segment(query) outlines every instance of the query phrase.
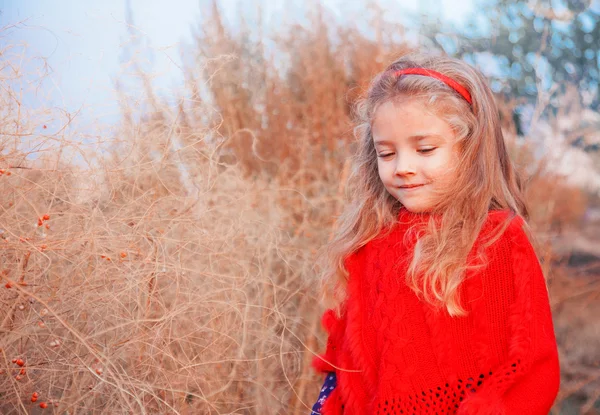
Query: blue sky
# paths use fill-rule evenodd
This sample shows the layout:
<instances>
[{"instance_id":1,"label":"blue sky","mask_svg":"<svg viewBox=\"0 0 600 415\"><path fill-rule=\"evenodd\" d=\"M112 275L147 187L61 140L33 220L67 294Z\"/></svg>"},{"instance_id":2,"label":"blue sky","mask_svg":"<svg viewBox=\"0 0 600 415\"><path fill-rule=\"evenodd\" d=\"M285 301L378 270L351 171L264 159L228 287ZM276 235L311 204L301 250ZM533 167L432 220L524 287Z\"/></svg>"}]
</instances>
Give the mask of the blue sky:
<instances>
[{"instance_id":1,"label":"blue sky","mask_svg":"<svg viewBox=\"0 0 600 415\"><path fill-rule=\"evenodd\" d=\"M53 105L72 111L81 109L81 117L93 123L95 119L109 121L116 119L119 111L114 90L114 82L126 68L122 67L124 46L130 41L126 19L126 0L105 0L101 2L61 0L0 0L0 23L3 27L16 24L0 41L22 49L25 62L31 59L34 66L46 62L50 71L41 91L30 101L31 105ZM160 89L167 89L181 82L180 57L180 42L191 42L192 29L211 2L206 0L130 0L135 26L132 30L139 35L143 44L152 50L151 60L147 64L155 75L155 85ZM419 2L403 0L391 1L386 11L386 19L406 21L408 13L436 14L444 20L460 25L473 8L473 0L442 0L440 8L439 1L425 0ZM266 25L274 25L276 21L292 20L296 8L305 2L285 0L260 1L267 17ZM323 0L330 14L340 21L361 19L364 8L363 2L337 0ZM218 2L230 22L235 22L236 10L244 3L245 15L251 16L259 3L236 0L222 0Z\"/></svg>"}]
</instances>

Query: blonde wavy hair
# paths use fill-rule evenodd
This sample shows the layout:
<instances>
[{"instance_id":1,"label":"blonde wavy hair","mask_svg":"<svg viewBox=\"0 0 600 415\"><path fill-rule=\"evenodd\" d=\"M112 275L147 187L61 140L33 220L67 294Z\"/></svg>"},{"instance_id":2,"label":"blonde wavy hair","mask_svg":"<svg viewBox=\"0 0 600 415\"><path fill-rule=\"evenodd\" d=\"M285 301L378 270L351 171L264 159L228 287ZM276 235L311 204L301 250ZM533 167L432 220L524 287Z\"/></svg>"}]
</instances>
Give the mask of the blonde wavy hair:
<instances>
[{"instance_id":1,"label":"blonde wavy hair","mask_svg":"<svg viewBox=\"0 0 600 415\"><path fill-rule=\"evenodd\" d=\"M339 313L346 296L346 289L349 276L345 266L346 258L380 234L386 228L391 229L402 206L398 200L388 193L380 179L372 134L372 121L377 110L382 104L391 100L417 99L426 104L432 113L445 120L452 128L459 143L461 161L456 181L439 196L426 227L419 237L406 276L406 283L421 298L437 308L444 306L452 317L467 314L460 304L459 287L466 275L468 255L490 210L507 209L528 220L528 213L523 194L522 180L509 158L500 124L498 109L486 79L479 71L463 61L445 56L418 54L413 53L398 58L373 79L365 97L358 101L355 108L357 123L355 130L357 149L351 160L352 168L348 179L347 194L348 202L337 221L333 237L322 253L321 259L325 258L323 269L323 300ZM411 67L428 68L450 77L465 87L471 93L472 105L444 83L434 78L423 76L393 76L394 71ZM486 239L483 248L492 244L507 227L511 218L509 218ZM441 219L437 225L434 221L434 216Z\"/></svg>"}]
</instances>

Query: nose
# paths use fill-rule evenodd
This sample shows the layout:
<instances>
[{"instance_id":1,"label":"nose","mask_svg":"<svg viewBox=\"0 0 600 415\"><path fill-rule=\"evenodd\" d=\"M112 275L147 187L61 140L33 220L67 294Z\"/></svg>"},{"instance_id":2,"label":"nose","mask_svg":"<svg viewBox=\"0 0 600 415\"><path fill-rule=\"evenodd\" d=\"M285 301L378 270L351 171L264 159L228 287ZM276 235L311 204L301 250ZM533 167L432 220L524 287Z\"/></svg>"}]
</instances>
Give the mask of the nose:
<instances>
[{"instance_id":1,"label":"nose","mask_svg":"<svg viewBox=\"0 0 600 415\"><path fill-rule=\"evenodd\" d=\"M406 154L403 155L399 153L396 159L397 161L396 163L395 174L399 176L413 175L416 174L416 170L414 158L410 157L410 155Z\"/></svg>"}]
</instances>

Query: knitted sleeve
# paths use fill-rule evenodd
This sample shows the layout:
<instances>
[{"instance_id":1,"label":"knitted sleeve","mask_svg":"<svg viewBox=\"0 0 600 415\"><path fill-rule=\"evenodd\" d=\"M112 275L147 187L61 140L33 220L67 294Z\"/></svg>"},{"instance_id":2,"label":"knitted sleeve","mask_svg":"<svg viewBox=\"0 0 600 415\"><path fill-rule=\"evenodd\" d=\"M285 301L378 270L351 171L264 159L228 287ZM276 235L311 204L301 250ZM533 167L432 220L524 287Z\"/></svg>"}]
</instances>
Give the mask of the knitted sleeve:
<instances>
[{"instance_id":1,"label":"knitted sleeve","mask_svg":"<svg viewBox=\"0 0 600 415\"><path fill-rule=\"evenodd\" d=\"M312 367L318 372L324 373L335 372L336 368L340 366L338 360L337 356L343 340L346 327L346 311L347 301L340 306L340 315L339 317L334 309L328 309L322 314L321 323L328 335L325 353L315 356L312 361ZM354 262L354 255L350 255L344 259L344 267L350 272Z\"/></svg>"},{"instance_id":2,"label":"knitted sleeve","mask_svg":"<svg viewBox=\"0 0 600 415\"><path fill-rule=\"evenodd\" d=\"M494 369L476 392L468 394L457 411L457 415L508 415L512 414L547 415L557 395L560 381L560 375L558 355L547 288L541 267L533 248L522 227L523 220L517 216L507 230L508 243L510 247L510 265L513 271L515 300L511 304L507 323L510 327L509 352L509 360Z\"/></svg>"},{"instance_id":3,"label":"knitted sleeve","mask_svg":"<svg viewBox=\"0 0 600 415\"><path fill-rule=\"evenodd\" d=\"M344 333L345 325L345 314L338 318L334 310L328 308L324 313L321 319L321 322L328 335L327 343L325 353L318 355L313 358L312 365L315 370L322 373L335 372L336 367L338 367L337 354L338 348Z\"/></svg>"},{"instance_id":4,"label":"knitted sleeve","mask_svg":"<svg viewBox=\"0 0 600 415\"><path fill-rule=\"evenodd\" d=\"M338 353L343 337L346 325L346 319L344 310L341 317L337 316L334 310L329 309L324 312L321 320L323 326L328 334L326 349L325 353L314 357L312 363L313 368L318 372L327 373L329 375L337 373L336 368L339 367ZM326 415L342 415L344 405L342 404L339 387L336 386L330 393L322 403L321 414Z\"/></svg>"}]
</instances>

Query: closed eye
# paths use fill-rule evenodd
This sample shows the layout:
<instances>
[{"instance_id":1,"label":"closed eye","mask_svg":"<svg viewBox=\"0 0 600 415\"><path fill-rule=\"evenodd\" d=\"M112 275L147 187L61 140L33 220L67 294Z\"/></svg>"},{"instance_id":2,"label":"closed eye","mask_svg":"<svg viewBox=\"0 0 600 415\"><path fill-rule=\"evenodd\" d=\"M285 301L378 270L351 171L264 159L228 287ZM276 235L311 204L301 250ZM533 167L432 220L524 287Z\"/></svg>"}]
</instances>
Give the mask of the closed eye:
<instances>
[{"instance_id":1,"label":"closed eye","mask_svg":"<svg viewBox=\"0 0 600 415\"><path fill-rule=\"evenodd\" d=\"M426 149L420 149L416 151L420 153L423 154L431 153L438 148L428 148ZM392 156L396 153L392 152L388 152L390 153L381 153L377 156L380 158L385 158L391 156Z\"/></svg>"}]
</instances>

